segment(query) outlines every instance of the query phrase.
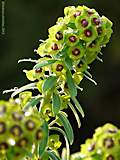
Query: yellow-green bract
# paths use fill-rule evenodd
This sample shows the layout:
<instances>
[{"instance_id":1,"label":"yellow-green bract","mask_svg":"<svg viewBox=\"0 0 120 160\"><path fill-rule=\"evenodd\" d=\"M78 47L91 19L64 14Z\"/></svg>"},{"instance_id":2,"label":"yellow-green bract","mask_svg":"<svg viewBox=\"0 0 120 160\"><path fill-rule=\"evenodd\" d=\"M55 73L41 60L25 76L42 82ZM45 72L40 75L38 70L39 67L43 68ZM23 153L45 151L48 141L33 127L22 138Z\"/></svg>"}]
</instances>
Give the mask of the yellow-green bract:
<instances>
[{"instance_id":1,"label":"yellow-green bract","mask_svg":"<svg viewBox=\"0 0 120 160\"><path fill-rule=\"evenodd\" d=\"M95 130L95 134L94 134L92 139L87 139L85 143L81 145L81 151L78 153L76 153L71 156L71 160L119 160L120 158L120 129L113 125L108 123L109 124L105 124L103 127L99 127Z\"/></svg>"},{"instance_id":2,"label":"yellow-green bract","mask_svg":"<svg viewBox=\"0 0 120 160\"><path fill-rule=\"evenodd\" d=\"M42 125L44 124L44 120L37 114L37 112L33 114L33 110L31 113L30 111L24 112L21 109L20 103L20 99L16 99L16 100L11 99L8 101L0 101L0 159L6 159L6 158L10 160L14 159L15 160L21 160L21 159L30 155L32 156L37 148L39 144L44 137L44 133L42 129Z\"/></svg>"}]
</instances>

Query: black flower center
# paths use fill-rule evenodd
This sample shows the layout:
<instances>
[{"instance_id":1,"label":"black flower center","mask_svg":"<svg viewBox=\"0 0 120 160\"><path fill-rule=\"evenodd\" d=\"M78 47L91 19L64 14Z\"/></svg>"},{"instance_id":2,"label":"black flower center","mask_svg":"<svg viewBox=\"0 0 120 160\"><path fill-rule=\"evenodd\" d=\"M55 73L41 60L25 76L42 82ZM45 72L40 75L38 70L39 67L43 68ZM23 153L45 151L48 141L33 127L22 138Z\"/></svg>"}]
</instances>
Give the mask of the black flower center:
<instances>
[{"instance_id":1,"label":"black flower center","mask_svg":"<svg viewBox=\"0 0 120 160\"><path fill-rule=\"evenodd\" d=\"M0 105L0 115L3 115L6 111L6 106L2 105Z\"/></svg>"},{"instance_id":2,"label":"black flower center","mask_svg":"<svg viewBox=\"0 0 120 160\"><path fill-rule=\"evenodd\" d=\"M56 71L62 71L63 69L63 65L59 64L58 64L56 68Z\"/></svg>"},{"instance_id":3,"label":"black flower center","mask_svg":"<svg viewBox=\"0 0 120 160\"><path fill-rule=\"evenodd\" d=\"M51 111L50 109L47 109L45 113L48 115L50 115Z\"/></svg>"},{"instance_id":4,"label":"black flower center","mask_svg":"<svg viewBox=\"0 0 120 160\"><path fill-rule=\"evenodd\" d=\"M85 19L84 18L81 22L81 23L83 27L87 27L88 25L88 21Z\"/></svg>"},{"instance_id":5,"label":"black flower center","mask_svg":"<svg viewBox=\"0 0 120 160\"><path fill-rule=\"evenodd\" d=\"M89 46L90 48L94 48L96 45L96 41L93 41Z\"/></svg>"},{"instance_id":6,"label":"black flower center","mask_svg":"<svg viewBox=\"0 0 120 160\"><path fill-rule=\"evenodd\" d=\"M22 120L23 116L22 114L21 116L21 114L17 112L13 112L12 115L12 116L14 120L18 120L18 121Z\"/></svg>"},{"instance_id":7,"label":"black flower center","mask_svg":"<svg viewBox=\"0 0 120 160\"><path fill-rule=\"evenodd\" d=\"M8 148L8 144L6 142L2 142L1 144L0 142L0 150L7 150Z\"/></svg>"},{"instance_id":8,"label":"black flower center","mask_svg":"<svg viewBox=\"0 0 120 160\"><path fill-rule=\"evenodd\" d=\"M63 38L63 34L59 31L58 31L55 36L57 40L62 40Z\"/></svg>"},{"instance_id":9,"label":"black flower center","mask_svg":"<svg viewBox=\"0 0 120 160\"><path fill-rule=\"evenodd\" d=\"M112 148L114 146L114 142L112 138L108 138L104 139L104 142L103 143L106 148Z\"/></svg>"},{"instance_id":10,"label":"black flower center","mask_svg":"<svg viewBox=\"0 0 120 160\"><path fill-rule=\"evenodd\" d=\"M6 130L6 124L4 122L0 122L0 134L3 134Z\"/></svg>"},{"instance_id":11,"label":"black flower center","mask_svg":"<svg viewBox=\"0 0 120 160\"><path fill-rule=\"evenodd\" d=\"M81 68L82 67L84 63L81 61L80 61L77 66L79 67L77 68Z\"/></svg>"},{"instance_id":12,"label":"black flower center","mask_svg":"<svg viewBox=\"0 0 120 160\"><path fill-rule=\"evenodd\" d=\"M89 16L93 15L94 14L92 10L89 10L87 11Z\"/></svg>"},{"instance_id":13,"label":"black flower center","mask_svg":"<svg viewBox=\"0 0 120 160\"><path fill-rule=\"evenodd\" d=\"M75 12L74 17L80 16L81 14L81 12L80 11L76 11L76 14Z\"/></svg>"},{"instance_id":14,"label":"black flower center","mask_svg":"<svg viewBox=\"0 0 120 160\"><path fill-rule=\"evenodd\" d=\"M51 50L58 50L59 49L57 44L55 43L53 43L51 48L53 49Z\"/></svg>"},{"instance_id":15,"label":"black flower center","mask_svg":"<svg viewBox=\"0 0 120 160\"><path fill-rule=\"evenodd\" d=\"M64 88L68 89L68 85L69 84L65 83Z\"/></svg>"},{"instance_id":16,"label":"black flower center","mask_svg":"<svg viewBox=\"0 0 120 160\"><path fill-rule=\"evenodd\" d=\"M77 38L74 36L70 36L69 39L70 42L76 42Z\"/></svg>"},{"instance_id":17,"label":"black flower center","mask_svg":"<svg viewBox=\"0 0 120 160\"><path fill-rule=\"evenodd\" d=\"M76 56L78 56L80 54L80 50L77 48L76 48L72 50L72 54Z\"/></svg>"},{"instance_id":18,"label":"black flower center","mask_svg":"<svg viewBox=\"0 0 120 160\"><path fill-rule=\"evenodd\" d=\"M92 31L88 29L84 31L85 36L87 37L91 37L92 35Z\"/></svg>"},{"instance_id":19,"label":"black flower center","mask_svg":"<svg viewBox=\"0 0 120 160\"><path fill-rule=\"evenodd\" d=\"M35 124L32 120L28 120L25 125L27 126L25 127L29 130L31 130L35 129Z\"/></svg>"},{"instance_id":20,"label":"black flower center","mask_svg":"<svg viewBox=\"0 0 120 160\"><path fill-rule=\"evenodd\" d=\"M115 160L113 156L111 155L110 155L105 159L108 160Z\"/></svg>"},{"instance_id":21,"label":"black flower center","mask_svg":"<svg viewBox=\"0 0 120 160\"><path fill-rule=\"evenodd\" d=\"M102 27L98 27L97 29L98 35L101 35L103 31Z\"/></svg>"},{"instance_id":22,"label":"black flower center","mask_svg":"<svg viewBox=\"0 0 120 160\"><path fill-rule=\"evenodd\" d=\"M42 72L42 68L37 68L36 70L35 68L35 73L41 73Z\"/></svg>"},{"instance_id":23,"label":"black flower center","mask_svg":"<svg viewBox=\"0 0 120 160\"><path fill-rule=\"evenodd\" d=\"M27 138L22 138L17 142L17 146L22 147L26 147L26 146L28 142Z\"/></svg>"},{"instance_id":24,"label":"black flower center","mask_svg":"<svg viewBox=\"0 0 120 160\"><path fill-rule=\"evenodd\" d=\"M41 129L39 129L36 133L36 138L37 140L41 140L43 136L43 133Z\"/></svg>"},{"instance_id":25,"label":"black flower center","mask_svg":"<svg viewBox=\"0 0 120 160\"><path fill-rule=\"evenodd\" d=\"M95 143L91 144L88 148L88 152L89 150L90 152L94 150L95 148Z\"/></svg>"},{"instance_id":26,"label":"black flower center","mask_svg":"<svg viewBox=\"0 0 120 160\"><path fill-rule=\"evenodd\" d=\"M93 18L93 21L95 25L99 25L100 23L100 19L98 18Z\"/></svg>"},{"instance_id":27,"label":"black flower center","mask_svg":"<svg viewBox=\"0 0 120 160\"><path fill-rule=\"evenodd\" d=\"M21 135L23 132L21 128L19 127L21 126L15 125L13 127L12 126L10 130L11 132L14 136L21 136Z\"/></svg>"},{"instance_id":28,"label":"black flower center","mask_svg":"<svg viewBox=\"0 0 120 160\"><path fill-rule=\"evenodd\" d=\"M112 133L113 134L118 132L118 130L116 129L108 129L107 131L108 133Z\"/></svg>"}]
</instances>

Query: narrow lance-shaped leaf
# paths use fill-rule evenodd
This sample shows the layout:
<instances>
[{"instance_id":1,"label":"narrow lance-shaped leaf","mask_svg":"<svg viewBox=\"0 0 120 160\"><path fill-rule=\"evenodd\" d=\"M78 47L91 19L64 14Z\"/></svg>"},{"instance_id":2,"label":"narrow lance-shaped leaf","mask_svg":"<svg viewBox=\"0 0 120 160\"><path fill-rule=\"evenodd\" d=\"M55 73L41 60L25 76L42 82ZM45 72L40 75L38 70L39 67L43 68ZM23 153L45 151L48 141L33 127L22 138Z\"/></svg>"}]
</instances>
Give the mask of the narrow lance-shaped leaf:
<instances>
[{"instance_id":1,"label":"narrow lance-shaped leaf","mask_svg":"<svg viewBox=\"0 0 120 160\"><path fill-rule=\"evenodd\" d=\"M67 160L67 151L65 147L64 149L63 147L61 156L62 160Z\"/></svg>"},{"instance_id":2,"label":"narrow lance-shaped leaf","mask_svg":"<svg viewBox=\"0 0 120 160\"><path fill-rule=\"evenodd\" d=\"M43 132L44 136L43 138L39 144L39 156L42 157L46 148L48 141L48 136L49 134L47 121L46 123L45 121L42 127Z\"/></svg>"},{"instance_id":3,"label":"narrow lance-shaped leaf","mask_svg":"<svg viewBox=\"0 0 120 160\"><path fill-rule=\"evenodd\" d=\"M20 88L18 88L15 90L16 91L12 93L11 97L13 98L14 97L21 92L22 92L29 89L35 89L36 87L36 83L32 83L28 84Z\"/></svg>"},{"instance_id":4,"label":"narrow lance-shaped leaf","mask_svg":"<svg viewBox=\"0 0 120 160\"><path fill-rule=\"evenodd\" d=\"M39 63L34 66L34 69L37 69L54 63L58 60L46 60L44 61L43 61Z\"/></svg>"},{"instance_id":5,"label":"narrow lance-shaped leaf","mask_svg":"<svg viewBox=\"0 0 120 160\"><path fill-rule=\"evenodd\" d=\"M45 92L50 89L53 88L56 83L57 77L55 76L50 76L52 77L48 77L44 82L42 88L44 92Z\"/></svg>"},{"instance_id":6,"label":"narrow lance-shaped leaf","mask_svg":"<svg viewBox=\"0 0 120 160\"><path fill-rule=\"evenodd\" d=\"M66 56L64 61L65 63L65 64L69 70L72 70L73 66L72 61L69 57L70 56Z\"/></svg>"},{"instance_id":7,"label":"narrow lance-shaped leaf","mask_svg":"<svg viewBox=\"0 0 120 160\"><path fill-rule=\"evenodd\" d=\"M78 111L81 113L82 117L84 117L84 112L80 104L76 98L74 97L72 97L72 99Z\"/></svg>"},{"instance_id":8,"label":"narrow lance-shaped leaf","mask_svg":"<svg viewBox=\"0 0 120 160\"><path fill-rule=\"evenodd\" d=\"M59 117L59 118L64 128L68 139L71 145L72 145L72 144L74 140L74 135L72 127L69 121L64 114L63 115L61 111L60 114L59 112L57 116Z\"/></svg>"},{"instance_id":9,"label":"narrow lance-shaped leaf","mask_svg":"<svg viewBox=\"0 0 120 160\"><path fill-rule=\"evenodd\" d=\"M45 160L49 160L49 156L47 152L44 152L42 156L42 159Z\"/></svg>"},{"instance_id":10,"label":"narrow lance-shaped leaf","mask_svg":"<svg viewBox=\"0 0 120 160\"><path fill-rule=\"evenodd\" d=\"M28 103L24 106L23 110L27 110L29 107L33 107L37 105L40 101L42 98L43 97L38 97L40 96L32 98L31 98Z\"/></svg>"},{"instance_id":11,"label":"narrow lance-shaped leaf","mask_svg":"<svg viewBox=\"0 0 120 160\"><path fill-rule=\"evenodd\" d=\"M77 96L77 89L75 85L74 80L73 80L71 72L68 70L66 73L67 82L70 93L71 96L73 97Z\"/></svg>"},{"instance_id":12,"label":"narrow lance-shaped leaf","mask_svg":"<svg viewBox=\"0 0 120 160\"><path fill-rule=\"evenodd\" d=\"M60 158L56 155L54 151L47 151L48 155L49 155L50 159L55 160L60 160Z\"/></svg>"},{"instance_id":13,"label":"narrow lance-shaped leaf","mask_svg":"<svg viewBox=\"0 0 120 160\"><path fill-rule=\"evenodd\" d=\"M77 113L77 112L73 105L69 102L69 104L68 104L73 112L74 115L78 124L78 128L80 128L81 124L79 116Z\"/></svg>"},{"instance_id":14,"label":"narrow lance-shaped leaf","mask_svg":"<svg viewBox=\"0 0 120 160\"><path fill-rule=\"evenodd\" d=\"M56 115L57 115L60 110L61 104L61 100L59 94L55 93L53 93L52 100L52 110L55 116Z\"/></svg>"}]
</instances>

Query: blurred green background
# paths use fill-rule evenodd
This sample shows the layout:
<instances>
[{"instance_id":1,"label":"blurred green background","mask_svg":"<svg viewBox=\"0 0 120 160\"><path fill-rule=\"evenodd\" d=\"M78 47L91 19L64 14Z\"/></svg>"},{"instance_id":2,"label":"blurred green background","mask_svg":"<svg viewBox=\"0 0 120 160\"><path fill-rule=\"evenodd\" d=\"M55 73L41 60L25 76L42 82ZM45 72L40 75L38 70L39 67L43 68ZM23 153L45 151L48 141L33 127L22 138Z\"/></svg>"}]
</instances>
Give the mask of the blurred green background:
<instances>
[{"instance_id":1,"label":"blurred green background","mask_svg":"<svg viewBox=\"0 0 120 160\"><path fill-rule=\"evenodd\" d=\"M3 90L7 89L21 86L28 83L28 81L25 76L22 72L23 69L31 69L32 65L31 63L20 63L18 66L17 60L30 57L35 58L39 57L32 51L39 46L39 39L46 39L48 34L47 29L55 24L57 18L63 15L63 7L70 5L86 5L89 7L94 8L102 15L104 15L110 19L113 23L114 34L113 34L110 42L107 47L103 49L104 56L103 57L104 62L102 64L96 60L91 66L91 72L93 75L93 77L98 83L97 87L92 84L92 83L85 79L83 80L81 86L85 90L81 93L79 92L78 98L80 102L84 109L86 115L82 122L82 127L79 129L77 129L77 125L74 117L69 120L74 124L75 134L75 143L71 148L72 152L79 150L79 145L85 141L86 137L90 137L93 133L96 127L103 124L107 122L111 122L120 127L120 6L120 0L68 0L16 0L5 0L5 35L0 35L0 95L0 99L6 99L11 95L9 94L2 95ZM70 115L73 116L69 110Z\"/></svg>"}]
</instances>

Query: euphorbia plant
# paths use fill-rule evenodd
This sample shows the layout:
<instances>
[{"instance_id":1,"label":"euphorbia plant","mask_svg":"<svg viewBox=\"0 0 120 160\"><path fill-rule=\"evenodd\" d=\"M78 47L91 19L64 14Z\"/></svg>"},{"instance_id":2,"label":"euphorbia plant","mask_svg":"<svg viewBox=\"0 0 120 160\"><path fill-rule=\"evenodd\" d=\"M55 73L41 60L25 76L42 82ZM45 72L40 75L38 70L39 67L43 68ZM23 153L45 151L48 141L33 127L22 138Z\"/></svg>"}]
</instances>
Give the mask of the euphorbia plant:
<instances>
[{"instance_id":1,"label":"euphorbia plant","mask_svg":"<svg viewBox=\"0 0 120 160\"><path fill-rule=\"evenodd\" d=\"M28 79L33 82L18 89L9 90L4 92L13 91L10 100L6 102L1 100L0 105L0 153L1 159L11 160L16 159L33 160L44 159L42 160L57 159L70 160L70 153L69 144L72 145L74 141L74 133L65 110L69 108L72 110L80 129L81 124L78 112L84 117L84 112L76 97L78 89L81 91L80 83L84 77L96 84L89 71L90 67L89 66L95 59L102 61L99 55L102 55L101 48L106 46L111 36L112 30L112 22L103 16L101 17L96 11L85 6L79 6L77 7L71 6L64 9L65 17L58 18L56 24L48 30L49 34L47 40L41 40L39 47L34 51L41 56L38 60L27 59L19 60L19 62L29 61L35 63L34 67L30 70L24 70ZM71 159L93 159L92 155L83 149L80 153L73 155ZM59 134L64 136L66 144L66 149L64 149L61 157L58 151L62 143L59 139ZM101 159L102 154L98 154L94 159ZM32 90L37 90L37 95L34 95L34 91L32 94ZM110 157L108 160L115 160Z\"/></svg>"}]
</instances>

